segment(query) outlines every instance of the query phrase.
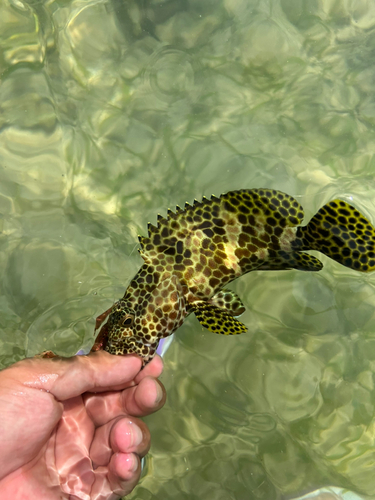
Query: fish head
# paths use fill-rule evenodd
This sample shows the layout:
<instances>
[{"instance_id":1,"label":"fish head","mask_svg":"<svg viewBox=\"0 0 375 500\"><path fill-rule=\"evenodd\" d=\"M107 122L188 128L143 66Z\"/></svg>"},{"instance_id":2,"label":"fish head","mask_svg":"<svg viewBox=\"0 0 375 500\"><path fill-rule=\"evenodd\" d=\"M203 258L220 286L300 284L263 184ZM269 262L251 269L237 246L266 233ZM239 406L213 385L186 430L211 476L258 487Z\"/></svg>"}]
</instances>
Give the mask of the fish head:
<instances>
[{"instance_id":1,"label":"fish head","mask_svg":"<svg viewBox=\"0 0 375 500\"><path fill-rule=\"evenodd\" d=\"M135 353L139 354L139 349L142 349L144 343L142 338L136 333L139 328L139 319L134 309L130 307L125 300L121 299L110 308L107 322L102 327L98 337L103 338L102 346L108 353L120 355L119 354Z\"/></svg>"},{"instance_id":2,"label":"fish head","mask_svg":"<svg viewBox=\"0 0 375 500\"><path fill-rule=\"evenodd\" d=\"M108 352L115 355L130 354L136 354L142 357L146 362L152 358L158 346L159 340L172 334L182 323L186 315L186 310L184 296L182 288L176 277L174 276L162 281L151 291L143 296L140 302L133 302L128 297L119 300L105 313L98 318L97 328L99 328L108 315L108 320L101 328L96 340L93 350L103 349Z\"/></svg>"},{"instance_id":3,"label":"fish head","mask_svg":"<svg viewBox=\"0 0 375 500\"><path fill-rule=\"evenodd\" d=\"M119 338L131 337L135 334L133 332L136 314L132 308L128 307L125 301L121 299L114 304L110 313L108 320L108 328L111 333L111 337L114 339Z\"/></svg>"}]
</instances>

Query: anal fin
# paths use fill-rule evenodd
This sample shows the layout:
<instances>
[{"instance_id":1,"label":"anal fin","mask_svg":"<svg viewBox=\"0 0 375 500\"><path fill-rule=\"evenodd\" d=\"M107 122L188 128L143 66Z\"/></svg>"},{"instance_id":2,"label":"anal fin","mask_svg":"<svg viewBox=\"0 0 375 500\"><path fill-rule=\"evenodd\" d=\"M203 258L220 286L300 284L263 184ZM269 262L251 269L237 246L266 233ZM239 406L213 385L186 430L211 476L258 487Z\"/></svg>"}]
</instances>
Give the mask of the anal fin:
<instances>
[{"instance_id":1,"label":"anal fin","mask_svg":"<svg viewBox=\"0 0 375 500\"><path fill-rule=\"evenodd\" d=\"M203 326L214 333L226 335L233 335L240 334L246 331L247 329L245 325L236 319L224 309L215 306L203 301L192 303L192 310L200 323Z\"/></svg>"}]
</instances>

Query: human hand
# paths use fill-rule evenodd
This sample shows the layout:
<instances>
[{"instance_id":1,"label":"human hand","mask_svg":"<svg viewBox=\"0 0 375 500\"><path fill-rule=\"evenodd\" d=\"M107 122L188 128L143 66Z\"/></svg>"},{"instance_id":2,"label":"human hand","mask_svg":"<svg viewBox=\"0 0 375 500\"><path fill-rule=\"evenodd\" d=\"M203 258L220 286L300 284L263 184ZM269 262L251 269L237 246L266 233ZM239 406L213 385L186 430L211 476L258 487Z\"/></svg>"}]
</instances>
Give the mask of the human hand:
<instances>
[{"instance_id":1,"label":"human hand","mask_svg":"<svg viewBox=\"0 0 375 500\"><path fill-rule=\"evenodd\" d=\"M102 351L93 354L65 359L25 359L0 372L0 490L2 500L20 499L25 500L113 500L130 493L138 481L141 473L140 460L148 451L150 444L150 435L146 425L138 418L149 414L161 408L165 401L165 391L161 383L156 379L162 372L162 360L157 355L141 372L142 360L134 356L114 356Z\"/></svg>"}]
</instances>

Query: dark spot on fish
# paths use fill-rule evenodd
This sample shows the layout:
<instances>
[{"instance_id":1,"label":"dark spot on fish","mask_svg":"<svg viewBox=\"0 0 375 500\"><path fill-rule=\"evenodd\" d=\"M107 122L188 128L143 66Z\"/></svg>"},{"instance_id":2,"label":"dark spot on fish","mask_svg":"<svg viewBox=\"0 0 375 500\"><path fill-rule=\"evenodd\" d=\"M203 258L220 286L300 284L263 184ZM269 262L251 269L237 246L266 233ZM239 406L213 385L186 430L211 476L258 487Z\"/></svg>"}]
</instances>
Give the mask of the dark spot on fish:
<instances>
[{"instance_id":1,"label":"dark spot on fish","mask_svg":"<svg viewBox=\"0 0 375 500\"><path fill-rule=\"evenodd\" d=\"M349 211L345 208L339 208L338 211L338 213L342 215L347 217L350 216L350 211ZM337 205L332 203L331 202L331 206L335 206L336 209Z\"/></svg>"},{"instance_id":2,"label":"dark spot on fish","mask_svg":"<svg viewBox=\"0 0 375 500\"><path fill-rule=\"evenodd\" d=\"M221 235L222 236L226 234L226 232L224 228L215 226L213 228L214 232L218 235Z\"/></svg>"},{"instance_id":3,"label":"dark spot on fish","mask_svg":"<svg viewBox=\"0 0 375 500\"><path fill-rule=\"evenodd\" d=\"M286 218L288 216L288 212L285 208L281 207L280 207L279 211L284 218Z\"/></svg>"},{"instance_id":4,"label":"dark spot on fish","mask_svg":"<svg viewBox=\"0 0 375 500\"><path fill-rule=\"evenodd\" d=\"M335 218L337 215L336 211L334 210L329 206L326 206L324 207L323 206L321 210L324 214L326 210L327 211L331 216ZM326 209L324 210L322 209Z\"/></svg>"},{"instance_id":5,"label":"dark spot on fish","mask_svg":"<svg viewBox=\"0 0 375 500\"><path fill-rule=\"evenodd\" d=\"M214 277L211 277L209 281L209 285L213 288L215 288L220 284L220 280Z\"/></svg>"},{"instance_id":6,"label":"dark spot on fish","mask_svg":"<svg viewBox=\"0 0 375 500\"><path fill-rule=\"evenodd\" d=\"M248 215L250 212L250 208L247 206L243 204L239 206L238 209L242 214Z\"/></svg>"},{"instance_id":7,"label":"dark spot on fish","mask_svg":"<svg viewBox=\"0 0 375 500\"><path fill-rule=\"evenodd\" d=\"M238 205L239 202L237 200L233 199L234 200L231 200L233 204L232 206L228 201L225 201L223 205L224 209L228 211L229 212L235 213L237 211L235 207L233 205Z\"/></svg>"},{"instance_id":8,"label":"dark spot on fish","mask_svg":"<svg viewBox=\"0 0 375 500\"><path fill-rule=\"evenodd\" d=\"M247 224L247 217L245 215L241 214L239 214L238 217L238 221L243 225Z\"/></svg>"},{"instance_id":9,"label":"dark spot on fish","mask_svg":"<svg viewBox=\"0 0 375 500\"><path fill-rule=\"evenodd\" d=\"M210 221L204 221L204 222L200 224L197 227L196 225L196 229L203 229L211 227L211 225L212 225Z\"/></svg>"},{"instance_id":10,"label":"dark spot on fish","mask_svg":"<svg viewBox=\"0 0 375 500\"><path fill-rule=\"evenodd\" d=\"M269 224L271 226L276 226L277 224L276 218L275 220L273 217L268 217L266 220L268 225Z\"/></svg>"},{"instance_id":11,"label":"dark spot on fish","mask_svg":"<svg viewBox=\"0 0 375 500\"><path fill-rule=\"evenodd\" d=\"M225 225L225 223L223 219L217 218L213 218L213 222L215 226L222 227L226 226Z\"/></svg>"},{"instance_id":12,"label":"dark spot on fish","mask_svg":"<svg viewBox=\"0 0 375 500\"><path fill-rule=\"evenodd\" d=\"M202 240L202 248L204 249L208 249L211 243L211 240L207 238L206 238Z\"/></svg>"},{"instance_id":13,"label":"dark spot on fish","mask_svg":"<svg viewBox=\"0 0 375 500\"><path fill-rule=\"evenodd\" d=\"M266 243L265 243L257 238L253 237L251 240L252 244L258 247L259 248L265 248L267 247Z\"/></svg>"},{"instance_id":14,"label":"dark spot on fish","mask_svg":"<svg viewBox=\"0 0 375 500\"><path fill-rule=\"evenodd\" d=\"M254 227L250 226L243 226L242 229L242 231L246 233L251 235L255 235L255 231Z\"/></svg>"},{"instance_id":15,"label":"dark spot on fish","mask_svg":"<svg viewBox=\"0 0 375 500\"><path fill-rule=\"evenodd\" d=\"M207 237L212 238L214 235L214 231L213 233L212 229L206 228L208 229L204 229L203 232Z\"/></svg>"}]
</instances>

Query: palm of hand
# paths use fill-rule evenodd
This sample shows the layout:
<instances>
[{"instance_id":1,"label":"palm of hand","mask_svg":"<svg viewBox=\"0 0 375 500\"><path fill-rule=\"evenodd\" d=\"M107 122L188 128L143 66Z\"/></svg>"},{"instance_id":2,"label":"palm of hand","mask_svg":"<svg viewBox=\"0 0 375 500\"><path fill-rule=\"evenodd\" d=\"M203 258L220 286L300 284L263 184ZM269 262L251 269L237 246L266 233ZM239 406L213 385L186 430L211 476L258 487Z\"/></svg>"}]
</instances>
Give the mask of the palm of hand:
<instances>
[{"instance_id":1,"label":"palm of hand","mask_svg":"<svg viewBox=\"0 0 375 500\"><path fill-rule=\"evenodd\" d=\"M19 498L45 500L62 499L105 500L118 498L129 493L138 481L140 473L140 458L147 453L149 446L149 433L145 424L136 417L148 414L162 406L164 397L161 387L155 379L161 374L162 364L158 357L140 372L141 361L134 357L114 357L101 352L86 357L63 360L25 360L0 373L0 434L6 438L0 458L0 489L4 498Z\"/></svg>"}]
</instances>

